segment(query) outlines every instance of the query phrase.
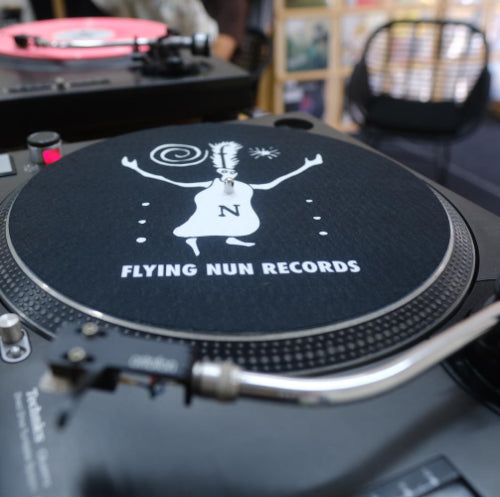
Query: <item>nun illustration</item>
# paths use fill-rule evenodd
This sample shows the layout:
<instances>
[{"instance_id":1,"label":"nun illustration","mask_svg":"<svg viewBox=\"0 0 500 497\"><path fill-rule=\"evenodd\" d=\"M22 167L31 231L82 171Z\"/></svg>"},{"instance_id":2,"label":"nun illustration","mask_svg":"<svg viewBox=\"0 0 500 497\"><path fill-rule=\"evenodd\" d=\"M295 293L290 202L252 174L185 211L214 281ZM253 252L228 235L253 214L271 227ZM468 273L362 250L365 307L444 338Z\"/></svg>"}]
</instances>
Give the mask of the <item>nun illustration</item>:
<instances>
[{"instance_id":1,"label":"nun illustration","mask_svg":"<svg viewBox=\"0 0 500 497\"><path fill-rule=\"evenodd\" d=\"M196 256L200 254L198 243L198 237L225 237L225 244L250 247L256 243L241 241L240 237L251 235L260 228L260 220L252 205L252 198L255 190L270 190L286 180L300 174L310 168L323 163L322 157L319 153L313 160L306 159L301 167L270 182L263 184L249 184L235 179L238 175L236 168L239 162L238 153L243 147L239 143L232 141L225 141L208 145L211 150L210 158L212 165L219 176L212 180L190 183L175 181L160 175L149 173L140 168L136 160L130 160L126 157L122 157L122 165L135 171L147 178L158 180L180 187L202 189L194 197L196 209L189 219L174 229L173 234L178 237L185 238L186 244L190 246ZM177 150L176 157L183 157L182 148L192 151L195 147L184 145L168 144L163 146L163 150L172 150L172 146ZM203 154L197 149L197 157L202 157L198 161L184 164L191 165L200 163L209 156L207 151ZM163 163L153 157L154 150L151 155L154 160L165 165L181 166L165 160L166 154L163 154Z\"/></svg>"}]
</instances>

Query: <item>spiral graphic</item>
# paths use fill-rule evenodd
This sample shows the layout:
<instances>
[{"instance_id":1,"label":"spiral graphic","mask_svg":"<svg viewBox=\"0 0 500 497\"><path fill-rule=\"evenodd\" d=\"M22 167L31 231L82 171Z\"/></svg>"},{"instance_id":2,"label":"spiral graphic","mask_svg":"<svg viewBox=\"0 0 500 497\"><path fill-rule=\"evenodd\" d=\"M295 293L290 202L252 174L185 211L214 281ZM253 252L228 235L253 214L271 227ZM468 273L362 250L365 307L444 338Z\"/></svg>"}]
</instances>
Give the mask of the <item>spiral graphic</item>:
<instances>
[{"instance_id":1,"label":"spiral graphic","mask_svg":"<svg viewBox=\"0 0 500 497\"><path fill-rule=\"evenodd\" d=\"M184 167L196 165L201 163L207 159L209 153L208 150L203 151L197 147L184 144L163 144L151 151L150 156L151 160L159 164L174 167Z\"/></svg>"}]
</instances>

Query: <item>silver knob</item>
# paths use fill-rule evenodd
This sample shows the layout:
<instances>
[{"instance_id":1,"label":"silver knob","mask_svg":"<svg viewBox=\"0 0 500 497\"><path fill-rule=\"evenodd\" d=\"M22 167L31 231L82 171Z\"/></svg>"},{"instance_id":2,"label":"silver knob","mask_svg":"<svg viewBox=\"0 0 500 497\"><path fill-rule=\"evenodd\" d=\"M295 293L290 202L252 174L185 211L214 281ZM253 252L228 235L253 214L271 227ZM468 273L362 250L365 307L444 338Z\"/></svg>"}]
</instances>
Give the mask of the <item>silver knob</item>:
<instances>
[{"instance_id":1,"label":"silver knob","mask_svg":"<svg viewBox=\"0 0 500 497\"><path fill-rule=\"evenodd\" d=\"M7 313L0 316L0 333L2 341L7 345L14 344L18 342L23 338L24 334L21 328L21 323L20 319L18 315L13 313Z\"/></svg>"}]
</instances>

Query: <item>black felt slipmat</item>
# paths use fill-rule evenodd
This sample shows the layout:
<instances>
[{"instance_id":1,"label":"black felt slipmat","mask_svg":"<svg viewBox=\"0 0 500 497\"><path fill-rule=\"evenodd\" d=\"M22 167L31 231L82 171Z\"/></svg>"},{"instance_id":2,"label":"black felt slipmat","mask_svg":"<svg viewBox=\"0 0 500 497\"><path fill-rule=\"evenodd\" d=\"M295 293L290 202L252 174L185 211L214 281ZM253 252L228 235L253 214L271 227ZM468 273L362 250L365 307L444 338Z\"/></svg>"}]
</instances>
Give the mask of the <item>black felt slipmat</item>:
<instances>
[{"instance_id":1,"label":"black felt slipmat","mask_svg":"<svg viewBox=\"0 0 500 497\"><path fill-rule=\"evenodd\" d=\"M130 329L198 341L208 357L231 357L251 368L274 370L326 368L380 355L424 333L442 320L464 295L474 270L472 240L460 216L425 183L385 157L347 143L302 131L233 124L216 124L160 128L119 137L85 148L44 169L22 189L10 208L6 237L24 279L27 275L45 304L65 309L58 319L75 319L92 310L102 312L102 320ZM55 328L45 314L41 315L23 296L15 306L30 308L30 316L45 330ZM232 194L225 191L220 169L237 171ZM434 284L454 287L447 298ZM432 310L430 304L439 292L443 303ZM460 266L460 276L451 274L450 264ZM307 160L318 163L307 168ZM408 305L416 305L409 316Z\"/></svg>"}]
</instances>

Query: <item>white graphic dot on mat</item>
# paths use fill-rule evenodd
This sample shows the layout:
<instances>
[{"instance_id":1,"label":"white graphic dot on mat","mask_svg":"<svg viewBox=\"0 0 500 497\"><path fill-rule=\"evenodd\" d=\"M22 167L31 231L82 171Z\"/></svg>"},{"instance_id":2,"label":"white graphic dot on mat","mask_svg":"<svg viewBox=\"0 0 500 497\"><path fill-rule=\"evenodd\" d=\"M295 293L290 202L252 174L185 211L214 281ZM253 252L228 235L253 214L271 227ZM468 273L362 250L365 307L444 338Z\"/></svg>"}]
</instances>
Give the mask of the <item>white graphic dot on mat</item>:
<instances>
[{"instance_id":1,"label":"white graphic dot on mat","mask_svg":"<svg viewBox=\"0 0 500 497\"><path fill-rule=\"evenodd\" d=\"M150 202L143 202L141 205L145 207L150 206Z\"/></svg>"},{"instance_id":2,"label":"white graphic dot on mat","mask_svg":"<svg viewBox=\"0 0 500 497\"><path fill-rule=\"evenodd\" d=\"M146 224L146 220L142 219L137 222L142 225L142 224Z\"/></svg>"},{"instance_id":3,"label":"white graphic dot on mat","mask_svg":"<svg viewBox=\"0 0 500 497\"><path fill-rule=\"evenodd\" d=\"M146 240L146 238L144 237L140 237L136 239L136 242L141 244L145 242Z\"/></svg>"},{"instance_id":4,"label":"white graphic dot on mat","mask_svg":"<svg viewBox=\"0 0 500 497\"><path fill-rule=\"evenodd\" d=\"M319 234L319 235L324 236L328 235L328 232L324 231L320 231Z\"/></svg>"}]
</instances>

